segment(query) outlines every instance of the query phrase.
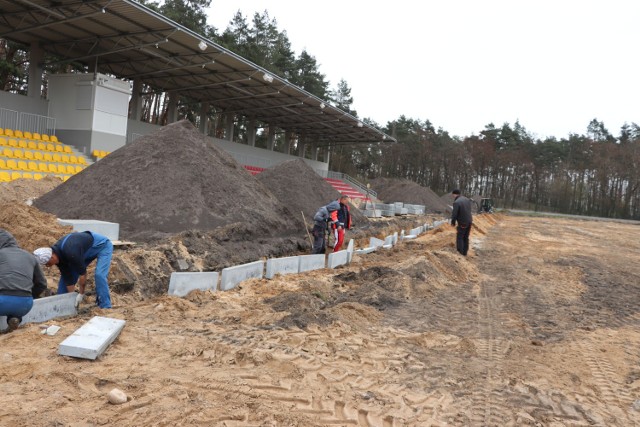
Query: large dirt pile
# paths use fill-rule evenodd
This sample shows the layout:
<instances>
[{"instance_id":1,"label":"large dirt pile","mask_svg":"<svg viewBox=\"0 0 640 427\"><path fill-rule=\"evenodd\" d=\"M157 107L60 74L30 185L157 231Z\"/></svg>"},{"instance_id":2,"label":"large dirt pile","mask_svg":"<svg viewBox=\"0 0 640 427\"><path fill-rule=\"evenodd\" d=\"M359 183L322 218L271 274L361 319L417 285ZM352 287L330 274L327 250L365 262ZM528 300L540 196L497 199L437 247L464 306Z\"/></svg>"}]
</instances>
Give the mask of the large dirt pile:
<instances>
[{"instance_id":1,"label":"large dirt pile","mask_svg":"<svg viewBox=\"0 0 640 427\"><path fill-rule=\"evenodd\" d=\"M40 196L52 190L56 187L61 184L62 181L58 178L51 176L45 176L42 180L24 179L19 179L4 183L0 183L0 203L5 203L13 201L27 202Z\"/></svg>"},{"instance_id":2,"label":"large dirt pile","mask_svg":"<svg viewBox=\"0 0 640 427\"><path fill-rule=\"evenodd\" d=\"M313 170L303 159L293 159L281 163L264 171L256 176L278 199L281 203L287 205L296 216L302 217L300 212L304 212L307 223L311 223L312 219L318 208L338 198L340 194L327 182L317 174ZM362 226L368 222L367 218L355 207L351 207L354 226Z\"/></svg>"},{"instance_id":3,"label":"large dirt pile","mask_svg":"<svg viewBox=\"0 0 640 427\"><path fill-rule=\"evenodd\" d=\"M468 195L464 194L464 196L469 197L467 198L471 199L474 204L473 209L473 213L479 212L480 206L481 206L482 196L476 195ZM447 193L441 196L441 200L449 206L452 206L454 201L454 197L452 193Z\"/></svg>"},{"instance_id":4,"label":"large dirt pile","mask_svg":"<svg viewBox=\"0 0 640 427\"><path fill-rule=\"evenodd\" d=\"M387 203L401 202L411 204L425 205L427 212L436 213L445 213L449 210L448 206L435 192L412 181L399 179L387 178L378 178L370 181L372 189L377 192L377 198Z\"/></svg>"},{"instance_id":5,"label":"large dirt pile","mask_svg":"<svg viewBox=\"0 0 640 427\"><path fill-rule=\"evenodd\" d=\"M7 230L15 237L20 247L28 251L31 251L39 247L51 245L64 235L72 231L72 227L59 225L55 216L41 211L33 207L17 201L0 203L0 228Z\"/></svg>"},{"instance_id":6,"label":"large dirt pile","mask_svg":"<svg viewBox=\"0 0 640 427\"><path fill-rule=\"evenodd\" d=\"M184 120L164 127L154 133L140 138L131 144L119 149L36 200L35 206L64 218L81 219L95 219L119 223L122 237L139 241L189 230L210 230L234 224L239 225L248 232L245 238L268 236L292 229L292 218L287 207L278 201L265 186L254 178L229 155L206 141L190 122Z\"/></svg>"}]
</instances>

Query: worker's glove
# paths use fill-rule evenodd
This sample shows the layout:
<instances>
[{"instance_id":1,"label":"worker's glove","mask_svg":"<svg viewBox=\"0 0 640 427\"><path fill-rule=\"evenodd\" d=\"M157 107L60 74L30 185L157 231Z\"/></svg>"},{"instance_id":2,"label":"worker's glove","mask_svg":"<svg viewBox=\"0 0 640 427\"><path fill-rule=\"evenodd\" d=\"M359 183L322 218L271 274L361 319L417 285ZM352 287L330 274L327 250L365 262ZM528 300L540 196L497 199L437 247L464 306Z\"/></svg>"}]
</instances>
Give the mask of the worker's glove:
<instances>
[{"instance_id":1,"label":"worker's glove","mask_svg":"<svg viewBox=\"0 0 640 427\"><path fill-rule=\"evenodd\" d=\"M79 304L83 301L84 295L85 294L82 294L78 293L75 300L75 307L78 308Z\"/></svg>"},{"instance_id":2,"label":"worker's glove","mask_svg":"<svg viewBox=\"0 0 640 427\"><path fill-rule=\"evenodd\" d=\"M339 221L337 225L340 229L340 227L343 228L344 228L344 223L340 222Z\"/></svg>"}]
</instances>

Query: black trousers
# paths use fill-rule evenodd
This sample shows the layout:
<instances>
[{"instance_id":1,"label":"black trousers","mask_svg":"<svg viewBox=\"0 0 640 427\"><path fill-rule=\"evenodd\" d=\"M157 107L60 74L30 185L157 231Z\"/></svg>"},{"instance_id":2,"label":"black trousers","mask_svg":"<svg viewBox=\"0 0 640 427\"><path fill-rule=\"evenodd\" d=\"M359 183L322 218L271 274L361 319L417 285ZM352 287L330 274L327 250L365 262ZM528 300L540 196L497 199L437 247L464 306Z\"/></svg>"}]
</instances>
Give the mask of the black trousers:
<instances>
[{"instance_id":1,"label":"black trousers","mask_svg":"<svg viewBox=\"0 0 640 427\"><path fill-rule=\"evenodd\" d=\"M324 254L326 246L326 234L327 226L326 222L320 223L316 222L313 228L312 233L314 240L312 250L312 254Z\"/></svg>"},{"instance_id":2,"label":"black trousers","mask_svg":"<svg viewBox=\"0 0 640 427\"><path fill-rule=\"evenodd\" d=\"M458 223L457 229L456 244L457 251L462 255L466 256L469 248L469 239L471 227L471 224L462 224Z\"/></svg>"}]
</instances>

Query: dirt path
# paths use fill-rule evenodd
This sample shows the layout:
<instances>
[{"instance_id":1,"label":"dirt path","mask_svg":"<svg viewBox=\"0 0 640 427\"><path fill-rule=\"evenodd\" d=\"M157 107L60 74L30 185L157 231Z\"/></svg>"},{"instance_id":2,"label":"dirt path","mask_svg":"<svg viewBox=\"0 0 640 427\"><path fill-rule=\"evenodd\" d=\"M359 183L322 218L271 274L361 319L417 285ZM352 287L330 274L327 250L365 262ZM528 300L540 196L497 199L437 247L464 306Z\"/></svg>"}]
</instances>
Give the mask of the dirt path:
<instances>
[{"instance_id":1,"label":"dirt path","mask_svg":"<svg viewBox=\"0 0 640 427\"><path fill-rule=\"evenodd\" d=\"M20 426L152 425L255 426L581 426L630 426L640 424L640 346L639 231L637 226L550 218L505 217L496 223L487 217L477 219L478 228L473 231L471 257L463 258L453 251L453 229L447 227L390 250L355 258L348 268L248 282L238 290L222 293L192 293L188 299L162 297L150 302L125 304L123 298L111 312L92 311L128 320L123 333L99 361L89 362L55 356L57 344L91 316L58 322L63 328L56 337L40 336L37 324L0 337L0 391L3 395L0 424ZM107 403L105 393L116 386L128 393L130 401L118 407Z\"/></svg>"}]
</instances>

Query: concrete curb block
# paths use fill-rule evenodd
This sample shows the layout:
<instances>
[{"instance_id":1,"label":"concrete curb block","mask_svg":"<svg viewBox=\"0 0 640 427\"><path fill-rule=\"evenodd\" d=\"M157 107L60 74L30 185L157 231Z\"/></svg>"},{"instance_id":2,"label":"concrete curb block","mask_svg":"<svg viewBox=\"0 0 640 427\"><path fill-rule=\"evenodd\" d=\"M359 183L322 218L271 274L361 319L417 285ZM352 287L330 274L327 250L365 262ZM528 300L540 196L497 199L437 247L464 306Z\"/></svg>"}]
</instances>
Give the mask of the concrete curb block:
<instances>
[{"instance_id":1,"label":"concrete curb block","mask_svg":"<svg viewBox=\"0 0 640 427\"><path fill-rule=\"evenodd\" d=\"M225 291L235 288L240 282L253 278L262 278L264 269L265 261L257 261L241 265L230 267L223 269L221 275L220 290Z\"/></svg>"},{"instance_id":2,"label":"concrete curb block","mask_svg":"<svg viewBox=\"0 0 640 427\"><path fill-rule=\"evenodd\" d=\"M69 336L59 345L58 354L60 355L93 360L102 355L107 348L117 337L126 324L125 320L95 316Z\"/></svg>"},{"instance_id":3,"label":"concrete curb block","mask_svg":"<svg viewBox=\"0 0 640 427\"><path fill-rule=\"evenodd\" d=\"M301 272L311 271L313 270L322 269L326 267L325 258L325 254L315 254L311 255L305 255L299 256L299 267L298 271Z\"/></svg>"},{"instance_id":4,"label":"concrete curb block","mask_svg":"<svg viewBox=\"0 0 640 427\"><path fill-rule=\"evenodd\" d=\"M346 250L340 250L342 251L334 252L329 254L328 259L327 265L329 269L333 269L341 265L344 265L348 263L348 254Z\"/></svg>"},{"instance_id":5,"label":"concrete curb block","mask_svg":"<svg viewBox=\"0 0 640 427\"><path fill-rule=\"evenodd\" d=\"M75 301L77 293L73 292L36 299L35 299L32 309L24 316L21 325L29 323L35 323L44 322L55 318L71 316L77 315L77 310L75 306ZM6 317L0 316L0 330L7 329Z\"/></svg>"},{"instance_id":6,"label":"concrete curb block","mask_svg":"<svg viewBox=\"0 0 640 427\"><path fill-rule=\"evenodd\" d=\"M171 274L168 294L180 297L184 297L193 290L203 290L201 291L211 290L216 291L218 282L219 273L215 272L174 272Z\"/></svg>"},{"instance_id":7,"label":"concrete curb block","mask_svg":"<svg viewBox=\"0 0 640 427\"><path fill-rule=\"evenodd\" d=\"M283 275L297 273L299 272L299 256L291 256L293 257L273 258L266 260L266 271L265 278L271 279L277 274Z\"/></svg>"}]
</instances>

